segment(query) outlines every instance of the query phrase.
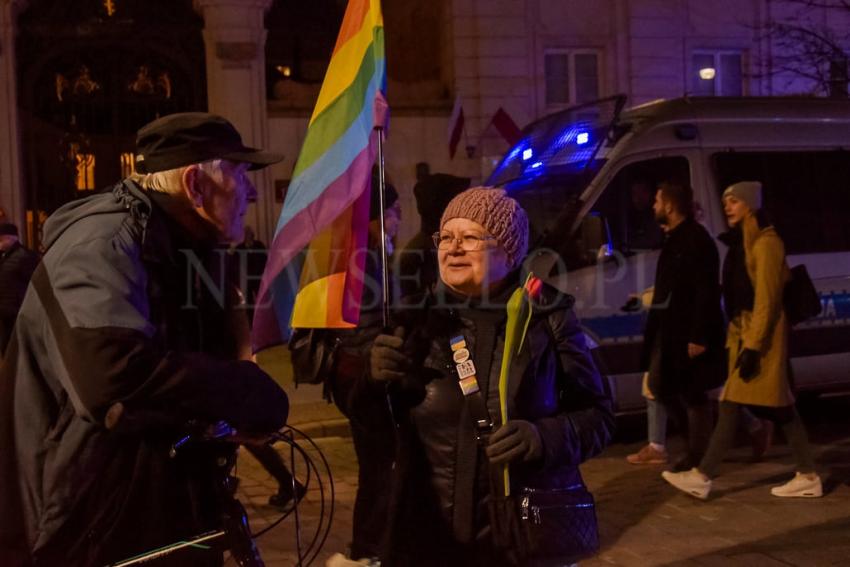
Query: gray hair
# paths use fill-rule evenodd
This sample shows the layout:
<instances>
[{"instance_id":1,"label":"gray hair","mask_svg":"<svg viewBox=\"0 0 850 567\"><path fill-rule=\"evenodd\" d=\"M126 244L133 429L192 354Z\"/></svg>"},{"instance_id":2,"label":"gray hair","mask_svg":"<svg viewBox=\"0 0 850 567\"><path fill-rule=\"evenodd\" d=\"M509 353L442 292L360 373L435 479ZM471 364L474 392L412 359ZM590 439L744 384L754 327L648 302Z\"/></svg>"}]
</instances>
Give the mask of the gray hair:
<instances>
[{"instance_id":1,"label":"gray hair","mask_svg":"<svg viewBox=\"0 0 850 567\"><path fill-rule=\"evenodd\" d=\"M146 190L154 191L169 194L178 194L182 192L182 177L185 170L192 165L146 174L135 173L130 176L130 180L134 182L142 188ZM211 177L216 178L220 177L222 168L223 159L215 159L196 164L200 170Z\"/></svg>"}]
</instances>

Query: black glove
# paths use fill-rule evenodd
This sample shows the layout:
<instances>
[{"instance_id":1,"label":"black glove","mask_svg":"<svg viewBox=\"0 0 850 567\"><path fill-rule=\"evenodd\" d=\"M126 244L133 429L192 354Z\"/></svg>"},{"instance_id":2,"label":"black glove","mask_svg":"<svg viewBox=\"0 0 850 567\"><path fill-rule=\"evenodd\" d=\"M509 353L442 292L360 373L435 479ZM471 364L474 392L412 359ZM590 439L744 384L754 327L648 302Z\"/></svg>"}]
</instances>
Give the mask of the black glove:
<instances>
[{"instance_id":1,"label":"black glove","mask_svg":"<svg viewBox=\"0 0 850 567\"><path fill-rule=\"evenodd\" d=\"M737 366L739 370L739 375L743 381L748 382L752 379L759 373L760 361L760 353L756 350L745 348L740 354L737 361Z\"/></svg>"},{"instance_id":2,"label":"black glove","mask_svg":"<svg viewBox=\"0 0 850 567\"><path fill-rule=\"evenodd\" d=\"M499 464L508 463L520 459L524 461L531 461L539 459L543 452L542 440L536 426L530 422L522 420L509 420L491 435L486 451L491 464Z\"/></svg>"},{"instance_id":3,"label":"black glove","mask_svg":"<svg viewBox=\"0 0 850 567\"><path fill-rule=\"evenodd\" d=\"M411 359L402 353L404 331L403 327L397 327L392 335L381 334L376 337L370 351L370 368L371 378L376 381L383 382L394 381L403 378L411 365Z\"/></svg>"}]
</instances>

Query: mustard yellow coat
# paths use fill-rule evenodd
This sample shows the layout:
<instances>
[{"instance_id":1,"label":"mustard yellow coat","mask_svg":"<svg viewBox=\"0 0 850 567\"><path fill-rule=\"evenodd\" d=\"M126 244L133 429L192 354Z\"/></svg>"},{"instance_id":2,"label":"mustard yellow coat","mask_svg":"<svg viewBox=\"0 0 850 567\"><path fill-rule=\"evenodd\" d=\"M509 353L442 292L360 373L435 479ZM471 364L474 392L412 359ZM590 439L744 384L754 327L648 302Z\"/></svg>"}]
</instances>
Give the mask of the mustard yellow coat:
<instances>
[{"instance_id":1,"label":"mustard yellow coat","mask_svg":"<svg viewBox=\"0 0 850 567\"><path fill-rule=\"evenodd\" d=\"M749 216L743 222L746 268L754 289L754 303L752 311L744 311L729 323L727 338L727 346L729 350L729 375L719 400L759 406L782 407L794 404L794 397L790 387L788 375L788 346L789 326L783 306L783 292L790 275L785 256L784 244L772 226L760 229L754 216ZM745 348L756 350L761 353L759 373L747 383L742 380L736 367L739 353Z\"/></svg>"}]
</instances>

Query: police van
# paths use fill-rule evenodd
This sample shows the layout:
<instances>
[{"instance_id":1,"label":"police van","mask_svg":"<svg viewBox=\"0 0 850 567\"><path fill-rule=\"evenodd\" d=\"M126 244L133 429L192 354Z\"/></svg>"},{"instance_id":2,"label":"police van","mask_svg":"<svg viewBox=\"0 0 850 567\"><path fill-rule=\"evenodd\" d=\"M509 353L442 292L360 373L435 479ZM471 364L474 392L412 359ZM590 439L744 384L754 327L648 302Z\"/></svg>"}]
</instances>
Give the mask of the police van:
<instances>
[{"instance_id":1,"label":"police van","mask_svg":"<svg viewBox=\"0 0 850 567\"><path fill-rule=\"evenodd\" d=\"M698 218L714 237L728 229L720 198L727 185L747 179L762 182L764 205L784 241L790 267L804 263L819 292L823 308L820 315L794 327L789 342L796 391L850 390L850 101L809 98L685 98L657 101L625 110L625 97L619 96L568 109L535 121L523 130L521 140L507 152L486 183L503 187L530 213L533 246L528 265L540 276L576 298L576 309L587 334L602 359L619 413L644 409L639 362L646 311L628 299L652 286L663 235L654 221L652 206L656 184L665 180L689 183L694 190ZM726 249L718 242L722 258Z\"/></svg>"}]
</instances>

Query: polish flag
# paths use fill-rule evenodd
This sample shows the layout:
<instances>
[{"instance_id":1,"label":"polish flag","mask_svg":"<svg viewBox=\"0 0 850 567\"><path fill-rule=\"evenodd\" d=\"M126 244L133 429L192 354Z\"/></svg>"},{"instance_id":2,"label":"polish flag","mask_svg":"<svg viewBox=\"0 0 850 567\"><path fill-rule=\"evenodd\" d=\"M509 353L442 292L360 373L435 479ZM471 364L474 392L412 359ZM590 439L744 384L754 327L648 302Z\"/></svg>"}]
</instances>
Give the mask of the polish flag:
<instances>
[{"instance_id":1,"label":"polish flag","mask_svg":"<svg viewBox=\"0 0 850 567\"><path fill-rule=\"evenodd\" d=\"M455 100L449 122L447 135L449 144L449 152L450 160L454 158L464 127L464 114L459 94Z\"/></svg>"}]
</instances>

